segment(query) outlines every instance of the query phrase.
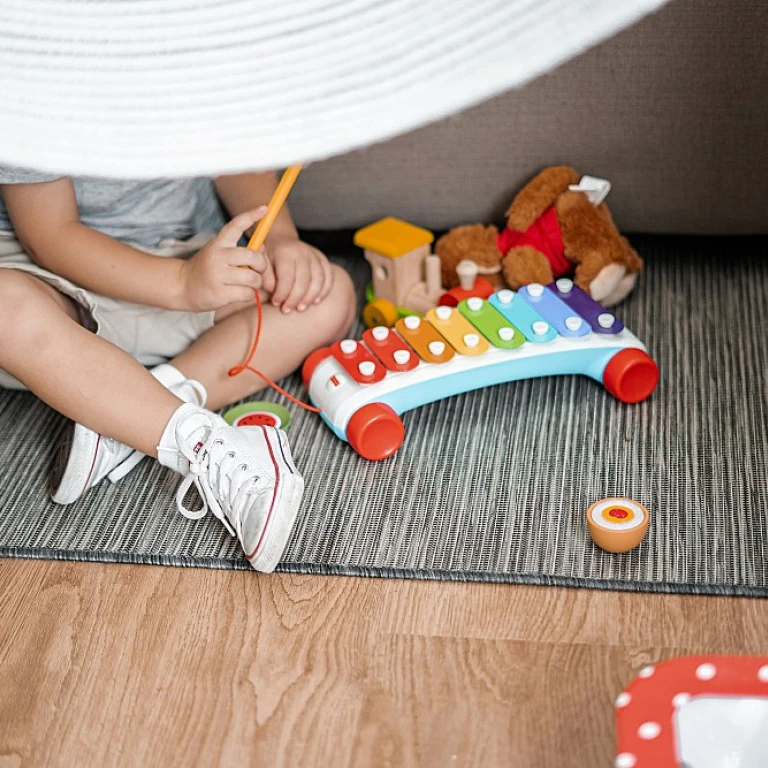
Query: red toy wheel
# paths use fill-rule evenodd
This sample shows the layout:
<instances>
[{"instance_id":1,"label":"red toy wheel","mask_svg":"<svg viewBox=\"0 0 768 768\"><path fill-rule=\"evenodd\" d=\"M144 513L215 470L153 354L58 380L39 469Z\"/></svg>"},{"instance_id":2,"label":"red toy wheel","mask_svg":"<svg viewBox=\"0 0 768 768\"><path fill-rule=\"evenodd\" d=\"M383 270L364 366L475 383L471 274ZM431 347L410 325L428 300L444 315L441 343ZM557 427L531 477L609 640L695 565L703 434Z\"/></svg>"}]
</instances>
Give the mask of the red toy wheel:
<instances>
[{"instance_id":1,"label":"red toy wheel","mask_svg":"<svg viewBox=\"0 0 768 768\"><path fill-rule=\"evenodd\" d=\"M402 444L405 436L404 426L400 418L390 406L380 403L372 403L364 406L354 413L348 424L346 432L350 444L357 453L364 458L373 461L383 460L394 454Z\"/></svg>"},{"instance_id":2,"label":"red toy wheel","mask_svg":"<svg viewBox=\"0 0 768 768\"><path fill-rule=\"evenodd\" d=\"M603 384L610 393L619 400L626 403L636 403L648 398L658 384L659 372L656 363L642 350L633 348L620 351L610 360L603 373Z\"/></svg>"},{"instance_id":3,"label":"red toy wheel","mask_svg":"<svg viewBox=\"0 0 768 768\"><path fill-rule=\"evenodd\" d=\"M331 351L329 347L323 347L315 351L308 356L305 361L302 368L302 377L305 385L308 389L311 377L314 371L321 362L331 355Z\"/></svg>"}]
</instances>

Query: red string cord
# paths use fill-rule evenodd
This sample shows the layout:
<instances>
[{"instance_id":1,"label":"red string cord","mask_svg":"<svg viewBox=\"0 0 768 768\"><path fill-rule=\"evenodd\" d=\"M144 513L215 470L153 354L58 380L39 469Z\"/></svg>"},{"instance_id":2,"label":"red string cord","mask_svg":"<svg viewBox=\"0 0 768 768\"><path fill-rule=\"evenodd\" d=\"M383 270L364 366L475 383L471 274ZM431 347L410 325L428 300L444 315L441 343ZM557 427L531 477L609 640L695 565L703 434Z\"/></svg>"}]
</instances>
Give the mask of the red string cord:
<instances>
[{"instance_id":1,"label":"red string cord","mask_svg":"<svg viewBox=\"0 0 768 768\"><path fill-rule=\"evenodd\" d=\"M247 370L257 375L271 387L279 393L297 405L311 412L320 413L322 410L299 400L286 391L264 374L250 365L257 350L261 332L263 316L263 310L261 301L258 290L254 290L255 301L257 309L257 326L249 353L243 363L232 368L227 372L230 377L236 376Z\"/></svg>"}]
</instances>

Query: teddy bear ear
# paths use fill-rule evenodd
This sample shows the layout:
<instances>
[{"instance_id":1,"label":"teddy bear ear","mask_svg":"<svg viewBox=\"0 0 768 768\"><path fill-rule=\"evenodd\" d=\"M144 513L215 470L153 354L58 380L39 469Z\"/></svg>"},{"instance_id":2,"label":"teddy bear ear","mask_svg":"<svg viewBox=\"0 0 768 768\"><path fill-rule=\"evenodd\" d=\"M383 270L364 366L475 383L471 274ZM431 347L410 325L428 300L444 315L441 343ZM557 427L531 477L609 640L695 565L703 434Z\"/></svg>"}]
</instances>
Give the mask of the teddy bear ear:
<instances>
[{"instance_id":1,"label":"teddy bear ear","mask_svg":"<svg viewBox=\"0 0 768 768\"><path fill-rule=\"evenodd\" d=\"M572 184L578 183L580 176L574 169L568 166L556 166L545 169L532 179L515 197L506 213L509 228L522 232L526 231L555 201Z\"/></svg>"}]
</instances>

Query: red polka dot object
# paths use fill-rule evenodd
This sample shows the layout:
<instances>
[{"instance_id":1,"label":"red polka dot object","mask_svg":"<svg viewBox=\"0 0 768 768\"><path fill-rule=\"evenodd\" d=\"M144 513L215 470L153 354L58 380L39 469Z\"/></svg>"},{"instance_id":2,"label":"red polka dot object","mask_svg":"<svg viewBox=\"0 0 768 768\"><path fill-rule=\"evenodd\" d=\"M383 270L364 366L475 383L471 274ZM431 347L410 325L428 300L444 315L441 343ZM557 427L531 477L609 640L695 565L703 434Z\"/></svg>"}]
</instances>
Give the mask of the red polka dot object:
<instances>
[{"instance_id":1,"label":"red polka dot object","mask_svg":"<svg viewBox=\"0 0 768 768\"><path fill-rule=\"evenodd\" d=\"M614 762L614 768L678 768L681 764L682 737L680 711L701 697L721 702L756 701L768 698L768 656L687 656L642 668L634 679L615 699L616 739L617 752ZM735 717L729 738L728 765L741 765L740 756L749 757L754 749L754 726L741 731L733 726L739 722ZM685 765L701 765L700 761L690 762L686 759ZM755 764L748 760L751 765L765 765L764 761ZM714 761L710 765L725 765Z\"/></svg>"},{"instance_id":2,"label":"red polka dot object","mask_svg":"<svg viewBox=\"0 0 768 768\"><path fill-rule=\"evenodd\" d=\"M586 513L588 530L595 543L604 550L615 553L626 552L639 545L647 533L649 522L649 513L646 507L632 499L617 497L611 497L596 502L590 506Z\"/></svg>"}]
</instances>

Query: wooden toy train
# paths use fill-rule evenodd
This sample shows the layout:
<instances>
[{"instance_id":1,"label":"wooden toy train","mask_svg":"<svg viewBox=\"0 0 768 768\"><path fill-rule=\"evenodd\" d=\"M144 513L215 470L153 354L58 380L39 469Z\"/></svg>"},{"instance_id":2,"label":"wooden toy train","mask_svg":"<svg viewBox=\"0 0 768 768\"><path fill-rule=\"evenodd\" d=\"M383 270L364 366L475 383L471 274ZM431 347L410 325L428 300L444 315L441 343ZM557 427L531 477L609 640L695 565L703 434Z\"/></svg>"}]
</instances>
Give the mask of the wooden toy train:
<instances>
[{"instance_id":1,"label":"wooden toy train","mask_svg":"<svg viewBox=\"0 0 768 768\"><path fill-rule=\"evenodd\" d=\"M314 352L304 363L303 377L313 403L322 410L321 415L336 436L349 442L358 454L369 460L382 460L397 452L406 434L399 414L433 401L478 388L521 379L549 375L585 374L602 383L610 393L623 402L634 403L647 399L658 383L658 369L641 342L612 314L566 278L549 285L532 284L517 291L501 290L487 297L471 296L450 307L449 301L426 309L423 318L411 310L397 313L390 328L386 318L364 332L361 340L348 339ZM372 263L375 283L396 280L390 264L383 260ZM411 286L410 301L436 279L428 276L423 285Z\"/></svg>"}]
</instances>

